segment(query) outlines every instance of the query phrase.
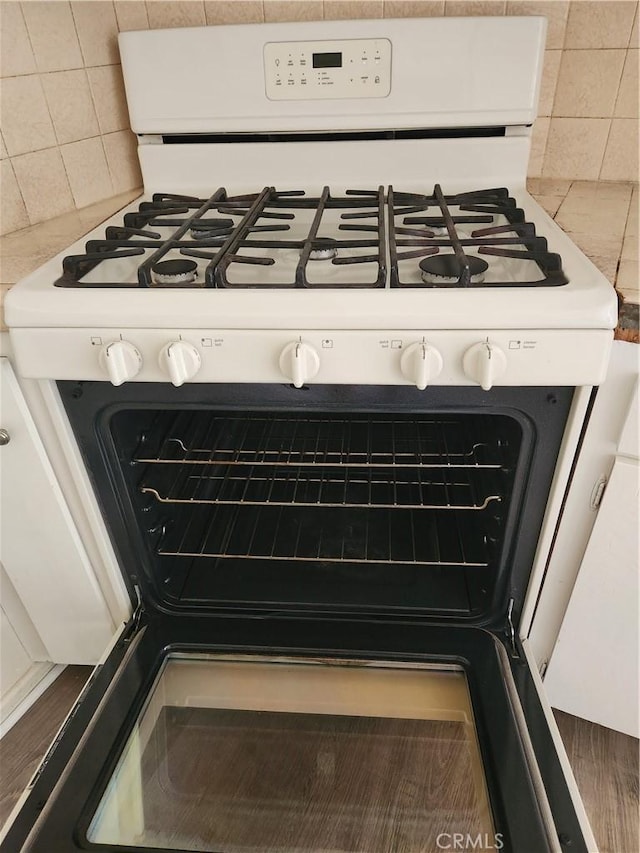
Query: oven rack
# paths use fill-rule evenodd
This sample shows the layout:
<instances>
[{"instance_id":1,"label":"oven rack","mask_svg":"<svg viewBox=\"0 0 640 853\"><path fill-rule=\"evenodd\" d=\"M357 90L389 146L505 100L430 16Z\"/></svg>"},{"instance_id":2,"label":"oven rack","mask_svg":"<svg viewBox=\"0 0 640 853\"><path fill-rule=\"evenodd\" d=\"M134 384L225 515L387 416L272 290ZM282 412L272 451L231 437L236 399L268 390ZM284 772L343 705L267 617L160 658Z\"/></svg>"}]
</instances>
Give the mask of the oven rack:
<instances>
[{"instance_id":1,"label":"oven rack","mask_svg":"<svg viewBox=\"0 0 640 853\"><path fill-rule=\"evenodd\" d=\"M197 506L184 514L174 513L170 520L160 524L154 529L158 537L156 552L159 557L260 560L315 564L378 564L423 567L446 566L483 568L489 565L496 540L487 532L488 525L476 525L468 514L436 511L424 514L407 508L402 514L383 508L284 507L235 505L210 507Z\"/></svg>"},{"instance_id":2,"label":"oven rack","mask_svg":"<svg viewBox=\"0 0 640 853\"><path fill-rule=\"evenodd\" d=\"M451 477L445 469L438 477L424 476L420 468L319 468L260 466L240 470L233 466L215 466L214 470L186 463L178 466L150 466L139 487L140 492L163 504L273 506L377 508L381 509L454 510L482 511L503 501L497 480L498 472L485 470L480 481L478 473L457 469Z\"/></svg>"},{"instance_id":3,"label":"oven rack","mask_svg":"<svg viewBox=\"0 0 640 853\"><path fill-rule=\"evenodd\" d=\"M489 427L486 418L381 418L370 416L358 419L320 416L293 417L279 414L228 415L205 417L180 415L168 425L162 423L142 436L133 455L133 462L148 464L218 466L216 465L376 468L419 467L423 469L506 469L510 463L509 443ZM153 437L162 432L162 437L154 442Z\"/></svg>"}]
</instances>

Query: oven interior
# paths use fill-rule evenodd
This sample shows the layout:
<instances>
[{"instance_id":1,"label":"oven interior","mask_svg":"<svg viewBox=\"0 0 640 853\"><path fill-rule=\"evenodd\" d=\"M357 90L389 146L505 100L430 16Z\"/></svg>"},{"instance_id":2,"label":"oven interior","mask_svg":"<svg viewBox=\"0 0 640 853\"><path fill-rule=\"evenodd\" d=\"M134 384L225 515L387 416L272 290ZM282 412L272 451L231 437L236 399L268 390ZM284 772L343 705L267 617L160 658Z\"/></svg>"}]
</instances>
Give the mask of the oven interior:
<instances>
[{"instance_id":1,"label":"oven interior","mask_svg":"<svg viewBox=\"0 0 640 853\"><path fill-rule=\"evenodd\" d=\"M113 448L117 451L132 533L139 541L154 599L171 608L291 609L316 612L419 613L455 618L475 618L493 608L505 580L533 452L533 428L529 420L515 411L367 412L137 408L117 411L108 423Z\"/></svg>"}]
</instances>

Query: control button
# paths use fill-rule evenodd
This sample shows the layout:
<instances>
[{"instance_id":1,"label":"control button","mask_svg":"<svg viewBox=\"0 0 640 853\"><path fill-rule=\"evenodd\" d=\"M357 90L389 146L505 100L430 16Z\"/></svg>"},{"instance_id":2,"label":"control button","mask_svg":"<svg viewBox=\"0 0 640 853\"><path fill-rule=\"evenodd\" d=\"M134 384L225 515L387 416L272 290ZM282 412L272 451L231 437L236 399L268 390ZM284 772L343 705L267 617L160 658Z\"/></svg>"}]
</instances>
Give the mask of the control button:
<instances>
[{"instance_id":1,"label":"control button","mask_svg":"<svg viewBox=\"0 0 640 853\"><path fill-rule=\"evenodd\" d=\"M285 346L280 356L279 365L282 372L293 384L296 388L300 388L309 380L317 375L320 365L320 361L317 351L310 345L299 340L291 342Z\"/></svg>"},{"instance_id":2,"label":"control button","mask_svg":"<svg viewBox=\"0 0 640 853\"><path fill-rule=\"evenodd\" d=\"M376 75L374 78L374 82L375 84L379 84L380 82L380 77Z\"/></svg>"},{"instance_id":3,"label":"control button","mask_svg":"<svg viewBox=\"0 0 640 853\"><path fill-rule=\"evenodd\" d=\"M168 374L173 385L178 387L194 377L201 368L201 357L195 346L183 341L175 341L168 344L161 350L159 358L160 367Z\"/></svg>"},{"instance_id":4,"label":"control button","mask_svg":"<svg viewBox=\"0 0 640 853\"><path fill-rule=\"evenodd\" d=\"M118 386L129 380L133 379L140 371L143 363L141 354L135 346L127 341L119 340L108 344L100 351L99 360L100 365L107 374L112 384Z\"/></svg>"},{"instance_id":5,"label":"control button","mask_svg":"<svg viewBox=\"0 0 640 853\"><path fill-rule=\"evenodd\" d=\"M486 391L490 390L497 380L506 372L507 362L505 354L502 350L487 339L472 346L463 355L463 370L468 377L476 382Z\"/></svg>"},{"instance_id":6,"label":"control button","mask_svg":"<svg viewBox=\"0 0 640 853\"><path fill-rule=\"evenodd\" d=\"M423 341L411 344L404 351L401 358L401 370L404 377L415 384L419 390L424 390L431 381L440 374L443 366L443 361L438 349Z\"/></svg>"}]
</instances>

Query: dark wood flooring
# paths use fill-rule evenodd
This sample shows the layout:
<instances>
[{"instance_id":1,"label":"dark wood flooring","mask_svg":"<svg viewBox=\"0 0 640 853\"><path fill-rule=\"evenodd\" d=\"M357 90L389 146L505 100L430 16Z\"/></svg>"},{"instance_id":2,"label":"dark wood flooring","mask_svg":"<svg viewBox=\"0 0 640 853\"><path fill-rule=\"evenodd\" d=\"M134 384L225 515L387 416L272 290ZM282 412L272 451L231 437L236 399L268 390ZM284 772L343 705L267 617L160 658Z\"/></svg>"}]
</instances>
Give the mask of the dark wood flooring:
<instances>
[{"instance_id":1,"label":"dark wood flooring","mask_svg":"<svg viewBox=\"0 0 640 853\"><path fill-rule=\"evenodd\" d=\"M601 853L637 853L639 846L638 823L638 740L560 712L556 712L556 717ZM68 667L56 681L0 742L0 825L6 819L91 671L86 667Z\"/></svg>"}]
</instances>

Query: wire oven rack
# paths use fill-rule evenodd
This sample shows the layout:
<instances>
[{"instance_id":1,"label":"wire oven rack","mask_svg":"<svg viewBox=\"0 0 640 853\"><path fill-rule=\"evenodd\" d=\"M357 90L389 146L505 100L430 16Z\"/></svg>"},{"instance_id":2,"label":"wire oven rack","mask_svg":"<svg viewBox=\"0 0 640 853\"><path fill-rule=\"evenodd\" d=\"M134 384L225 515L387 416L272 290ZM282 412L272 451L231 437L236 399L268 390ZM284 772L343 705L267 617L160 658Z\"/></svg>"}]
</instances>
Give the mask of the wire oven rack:
<instances>
[{"instance_id":1,"label":"wire oven rack","mask_svg":"<svg viewBox=\"0 0 640 853\"><path fill-rule=\"evenodd\" d=\"M234 558L304 562L433 566L487 566L499 534L509 479L508 444L487 421L491 416L412 417L295 415L272 413L207 415L182 412L170 419L165 412L139 443L133 461L143 467L138 488L140 493L167 513L155 529L157 554L168 557Z\"/></svg>"}]
</instances>

